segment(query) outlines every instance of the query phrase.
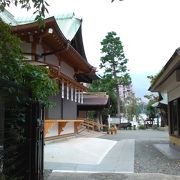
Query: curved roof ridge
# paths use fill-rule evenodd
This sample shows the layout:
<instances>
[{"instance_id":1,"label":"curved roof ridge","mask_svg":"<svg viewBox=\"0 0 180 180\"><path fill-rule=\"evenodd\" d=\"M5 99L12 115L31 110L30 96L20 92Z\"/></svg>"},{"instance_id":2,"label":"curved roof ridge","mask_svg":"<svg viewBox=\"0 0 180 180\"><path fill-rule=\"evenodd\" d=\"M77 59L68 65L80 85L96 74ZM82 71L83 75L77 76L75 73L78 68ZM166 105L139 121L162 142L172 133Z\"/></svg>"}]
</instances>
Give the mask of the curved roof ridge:
<instances>
[{"instance_id":1,"label":"curved roof ridge","mask_svg":"<svg viewBox=\"0 0 180 180\"><path fill-rule=\"evenodd\" d=\"M56 14L51 15L53 14L49 14L44 18L46 19L53 16L56 18L54 19L61 19L59 20L68 19L73 19L71 18L75 17L75 13L73 12L68 13ZM30 15L28 16L21 16L15 17L15 20L19 23L26 23L33 22L35 21L35 17L37 16L33 15Z\"/></svg>"},{"instance_id":2,"label":"curved roof ridge","mask_svg":"<svg viewBox=\"0 0 180 180\"><path fill-rule=\"evenodd\" d=\"M15 21L16 20L18 24L23 24L30 23L35 21L35 15L30 15L32 16L21 16L15 17Z\"/></svg>"},{"instance_id":3,"label":"curved roof ridge","mask_svg":"<svg viewBox=\"0 0 180 180\"><path fill-rule=\"evenodd\" d=\"M75 15L75 13L74 12L70 12L70 13L56 14L54 14L55 18L58 19L62 19L60 20L65 19L70 19L74 17Z\"/></svg>"}]
</instances>

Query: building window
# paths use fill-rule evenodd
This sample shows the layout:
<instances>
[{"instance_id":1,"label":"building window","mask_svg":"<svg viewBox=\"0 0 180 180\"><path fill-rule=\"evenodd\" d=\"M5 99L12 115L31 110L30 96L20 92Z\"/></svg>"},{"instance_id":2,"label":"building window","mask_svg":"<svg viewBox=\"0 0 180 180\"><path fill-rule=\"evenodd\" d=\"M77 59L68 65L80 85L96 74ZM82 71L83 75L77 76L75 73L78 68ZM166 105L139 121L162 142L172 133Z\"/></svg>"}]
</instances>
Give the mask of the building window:
<instances>
[{"instance_id":1,"label":"building window","mask_svg":"<svg viewBox=\"0 0 180 180\"><path fill-rule=\"evenodd\" d=\"M179 136L180 134L180 112L178 111L180 108L180 98L178 99L176 99L170 102L170 131L172 135L176 135Z\"/></svg>"}]
</instances>

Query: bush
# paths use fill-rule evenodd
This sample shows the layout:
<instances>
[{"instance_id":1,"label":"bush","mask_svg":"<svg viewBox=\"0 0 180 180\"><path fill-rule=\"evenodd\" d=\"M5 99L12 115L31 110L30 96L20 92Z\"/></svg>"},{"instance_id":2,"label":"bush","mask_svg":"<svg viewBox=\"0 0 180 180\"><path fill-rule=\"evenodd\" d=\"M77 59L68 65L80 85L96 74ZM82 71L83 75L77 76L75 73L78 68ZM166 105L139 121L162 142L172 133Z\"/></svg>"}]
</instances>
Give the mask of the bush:
<instances>
[{"instance_id":1,"label":"bush","mask_svg":"<svg viewBox=\"0 0 180 180\"><path fill-rule=\"evenodd\" d=\"M103 128L103 132L107 132L108 130L108 126L104 126Z\"/></svg>"},{"instance_id":2,"label":"bush","mask_svg":"<svg viewBox=\"0 0 180 180\"><path fill-rule=\"evenodd\" d=\"M153 125L153 129L156 130L154 129L158 129L157 125Z\"/></svg>"},{"instance_id":3,"label":"bush","mask_svg":"<svg viewBox=\"0 0 180 180\"><path fill-rule=\"evenodd\" d=\"M137 128L142 129L146 129L144 125L141 125Z\"/></svg>"}]
</instances>

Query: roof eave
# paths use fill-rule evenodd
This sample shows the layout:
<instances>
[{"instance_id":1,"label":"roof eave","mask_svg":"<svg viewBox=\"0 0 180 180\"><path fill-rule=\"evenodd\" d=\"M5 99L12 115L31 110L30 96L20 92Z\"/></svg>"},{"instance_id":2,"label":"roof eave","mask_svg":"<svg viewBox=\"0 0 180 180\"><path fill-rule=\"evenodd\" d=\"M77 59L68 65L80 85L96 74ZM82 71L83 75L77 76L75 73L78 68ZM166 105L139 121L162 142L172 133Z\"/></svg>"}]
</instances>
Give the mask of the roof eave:
<instances>
[{"instance_id":1,"label":"roof eave","mask_svg":"<svg viewBox=\"0 0 180 180\"><path fill-rule=\"evenodd\" d=\"M169 65L170 66L177 56L180 56L180 48L177 48L169 60L162 69L154 81L151 85L148 90L152 92L159 92L158 87L163 83L165 79L167 79L168 76L173 72L175 67L174 67L169 70L168 69Z\"/></svg>"},{"instance_id":2,"label":"roof eave","mask_svg":"<svg viewBox=\"0 0 180 180\"><path fill-rule=\"evenodd\" d=\"M82 70L86 72L91 72L91 71L94 67L91 65L85 60L83 58L70 44L69 47L69 51L71 51L76 58L78 65L79 63L79 68L83 68ZM58 25L54 17L51 17L44 20L45 26L46 28L50 27L55 29L56 33L62 39L65 44L69 43L69 42L63 34ZM12 26L12 31L15 33L23 33L25 31L30 30L32 31L39 30L39 24L36 22L30 22L32 23L18 25L14 26Z\"/></svg>"}]
</instances>

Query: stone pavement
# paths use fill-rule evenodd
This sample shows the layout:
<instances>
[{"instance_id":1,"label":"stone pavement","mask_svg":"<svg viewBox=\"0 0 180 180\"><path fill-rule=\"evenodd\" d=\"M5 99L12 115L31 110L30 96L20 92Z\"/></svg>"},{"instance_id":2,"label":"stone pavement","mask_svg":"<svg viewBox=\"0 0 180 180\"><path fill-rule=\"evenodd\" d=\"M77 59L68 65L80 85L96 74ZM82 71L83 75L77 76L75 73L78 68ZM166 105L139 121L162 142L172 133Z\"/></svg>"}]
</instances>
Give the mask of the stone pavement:
<instances>
[{"instance_id":1,"label":"stone pavement","mask_svg":"<svg viewBox=\"0 0 180 180\"><path fill-rule=\"evenodd\" d=\"M110 172L120 172L133 173L134 171L134 140L128 140L122 140L113 145L109 151L107 151L105 155L103 153L99 154L98 151L98 146L93 153L97 155L93 155L95 159L96 158L99 163L97 163L93 160L93 156L89 156L91 157L91 159L87 158L88 154L81 153L85 148L84 149L79 151L79 155L78 153L77 155L78 151L71 151L71 153L66 153L70 155L69 156L69 157L66 156L64 160L64 158L65 152L61 157L61 153L59 153L59 157L56 156L53 160L53 161L48 157L47 156L47 151L45 147L45 169L59 170L64 171L68 171L77 172L81 171ZM96 140L101 140L97 138L94 142L94 144L90 144L91 147L94 147L96 142L100 144L100 142ZM57 150L53 149L54 150L50 149L50 151L57 155L55 152ZM71 163L66 163L65 164L65 159L67 159L67 162L71 159ZM100 162L97 158L98 154L100 159L102 159ZM59 148L59 150L61 150L66 151L63 149ZM81 139L77 138L79 139L74 139L81 141ZM89 138L85 140L88 142ZM90 153L91 154L92 152L92 148ZM86 142L87 147L88 143ZM62 160L59 158L62 157ZM109 141L111 140L107 140L105 141ZM92 141L89 142L92 143Z\"/></svg>"},{"instance_id":2,"label":"stone pavement","mask_svg":"<svg viewBox=\"0 0 180 180\"><path fill-rule=\"evenodd\" d=\"M117 141L103 139L95 138L88 138L79 137L75 138L72 138L65 141L57 141L56 143L52 143L46 144L45 148L44 149L45 157L45 161L52 164L55 163L67 163L72 164L70 163L77 164L87 164L94 165L99 164L109 151L117 142ZM55 165L52 169L57 168Z\"/></svg>"},{"instance_id":3,"label":"stone pavement","mask_svg":"<svg viewBox=\"0 0 180 180\"><path fill-rule=\"evenodd\" d=\"M155 147L162 153L170 159L175 160L180 160L180 151L178 151L175 149L172 148L172 146L171 148L169 144L154 144Z\"/></svg>"},{"instance_id":4,"label":"stone pavement","mask_svg":"<svg viewBox=\"0 0 180 180\"><path fill-rule=\"evenodd\" d=\"M104 180L106 179L111 180L117 179L134 180L139 180L143 179L152 180L150 179L157 180L173 180L180 179L180 176L168 175L156 173L134 173L134 169L135 143L136 140L140 140L153 141L156 139L164 141L168 139L168 134L162 132L148 131L122 131L116 135L107 135L97 138L90 138L91 140L89 144L87 143L89 138L87 138L85 147L81 146L81 149L79 149L72 144L68 148L68 149L61 147L58 148L60 153L64 152L64 154L61 154L61 158L54 157L53 161L51 161L51 154L48 160L47 151L45 151L45 169L49 169L53 170L51 175L49 176L48 180L57 180L61 179L72 180L80 180L78 179L91 180L97 179ZM171 150L167 143L164 145L163 143L159 144L155 143L154 147L163 153L166 157L180 157L177 151ZM108 150L105 152L102 151L102 154L99 154L97 143L103 143L99 146L102 146L107 143L112 145L106 147ZM87 147L91 147L91 153L94 154L90 159L92 160L87 160ZM71 156L70 161L65 161L65 159L68 159L66 155ZM82 158L81 161L78 162L75 157ZM83 138L81 137L76 137L75 139L77 143L78 138ZM71 153L68 155L69 149L72 149ZM79 156L78 151L81 152L82 156ZM52 148L49 152L55 152ZM44 147L49 149L48 144ZM100 139L105 141L100 142ZM86 151L83 156L83 151ZM85 160L83 163L83 159Z\"/></svg>"}]
</instances>

